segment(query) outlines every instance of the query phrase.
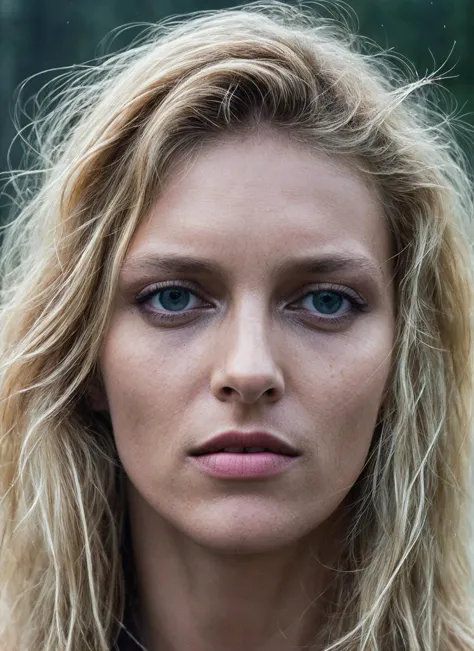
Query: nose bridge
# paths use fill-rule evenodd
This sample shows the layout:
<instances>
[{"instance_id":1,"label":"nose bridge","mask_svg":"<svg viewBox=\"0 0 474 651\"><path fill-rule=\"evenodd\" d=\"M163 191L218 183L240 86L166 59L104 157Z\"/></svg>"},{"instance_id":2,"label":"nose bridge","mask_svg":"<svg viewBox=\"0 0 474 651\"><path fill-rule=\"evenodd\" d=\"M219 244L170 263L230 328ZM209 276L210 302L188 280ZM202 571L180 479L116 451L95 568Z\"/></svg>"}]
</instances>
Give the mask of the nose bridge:
<instances>
[{"instance_id":1,"label":"nose bridge","mask_svg":"<svg viewBox=\"0 0 474 651\"><path fill-rule=\"evenodd\" d=\"M243 402L254 402L263 394L271 395L272 399L279 397L283 389L283 377L274 359L275 350L272 341L271 315L267 303L260 292L245 291L236 301L226 316L226 323L218 335L219 339L216 343L217 357L215 361L216 372L213 377L213 389L220 395L227 395L230 389L236 393Z\"/></svg>"},{"instance_id":2,"label":"nose bridge","mask_svg":"<svg viewBox=\"0 0 474 651\"><path fill-rule=\"evenodd\" d=\"M230 309L224 335L223 347L239 365L250 363L255 368L257 364L267 363L272 359L271 342L271 316L266 302L261 292L244 291Z\"/></svg>"}]
</instances>

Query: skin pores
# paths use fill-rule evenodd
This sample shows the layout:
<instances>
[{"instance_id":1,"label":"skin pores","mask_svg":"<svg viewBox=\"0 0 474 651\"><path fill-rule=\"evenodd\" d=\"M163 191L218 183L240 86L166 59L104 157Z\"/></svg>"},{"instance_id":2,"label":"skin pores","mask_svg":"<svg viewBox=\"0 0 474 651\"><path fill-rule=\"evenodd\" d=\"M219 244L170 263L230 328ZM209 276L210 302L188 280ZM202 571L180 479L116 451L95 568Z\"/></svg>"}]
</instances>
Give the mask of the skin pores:
<instances>
[{"instance_id":1,"label":"skin pores","mask_svg":"<svg viewBox=\"0 0 474 651\"><path fill-rule=\"evenodd\" d=\"M274 616L277 600L297 589L296 577L307 571L308 549L332 545L328 528L364 467L391 365L394 340L394 300L392 286L391 243L382 207L369 183L353 169L328 157L305 150L269 130L252 137L225 137L202 150L192 165L172 179L134 235L121 274L113 316L101 351L100 364L118 452L127 476L133 538L143 583L166 582L162 559L173 569L174 588L166 588L179 601L199 588L200 599L216 594L216 609L226 603L226 577L234 559L241 559L232 584L239 605L246 590L245 566L254 572L249 609L267 602ZM208 477L189 462L188 451L221 431L236 429L270 430L301 449L302 457L281 475L264 480L232 481ZM221 266L225 273L160 271L136 262L148 256L165 257L171 253L209 260ZM359 261L338 271L312 273L298 271L276 272L277 265L294 258L344 256ZM180 292L180 316L173 322L158 319L160 314L176 314L165 291L173 287ZM165 283L143 304L135 300L157 283ZM323 291L332 311L321 311ZM154 603L155 615L166 607L158 600ZM227 635L226 648L231 649L232 638ZM259 566L251 564L257 553Z\"/></svg>"}]
</instances>

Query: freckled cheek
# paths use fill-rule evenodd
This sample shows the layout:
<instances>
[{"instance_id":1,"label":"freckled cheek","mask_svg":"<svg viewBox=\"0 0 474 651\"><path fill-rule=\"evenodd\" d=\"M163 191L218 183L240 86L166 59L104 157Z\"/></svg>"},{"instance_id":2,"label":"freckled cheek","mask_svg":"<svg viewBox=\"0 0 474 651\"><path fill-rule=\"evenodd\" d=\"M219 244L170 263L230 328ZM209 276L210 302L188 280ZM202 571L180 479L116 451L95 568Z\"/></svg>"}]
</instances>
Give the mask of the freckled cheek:
<instances>
[{"instance_id":1,"label":"freckled cheek","mask_svg":"<svg viewBox=\"0 0 474 651\"><path fill-rule=\"evenodd\" d=\"M316 375L313 375L312 393L320 411L320 416L324 415L324 419L345 421L343 431L354 433L356 429L370 426L377 416L390 369L392 340L389 332L380 332L371 338L368 334L363 338L349 338L342 342L334 341L334 350L327 353L325 360L317 366ZM306 383L311 386L311 373L309 373Z\"/></svg>"},{"instance_id":2,"label":"freckled cheek","mask_svg":"<svg viewBox=\"0 0 474 651\"><path fill-rule=\"evenodd\" d=\"M389 369L389 362L378 356L362 356L358 354L333 364L327 378L327 391L333 390L335 395L347 404L351 402L358 403L370 396L372 401L377 401L378 395L382 393Z\"/></svg>"},{"instance_id":3,"label":"freckled cheek","mask_svg":"<svg viewBox=\"0 0 474 651\"><path fill-rule=\"evenodd\" d=\"M182 420L185 397L193 374L186 359L186 352L182 349L165 349L148 336L138 337L124 329L116 327L110 330L103 348L100 361L114 431L118 448L122 445L128 449L139 443L142 450L148 447L154 450L162 434L175 430Z\"/></svg>"},{"instance_id":4,"label":"freckled cheek","mask_svg":"<svg viewBox=\"0 0 474 651\"><path fill-rule=\"evenodd\" d=\"M313 393L315 400L311 407L315 428L314 433L315 439L308 444L309 457L316 470L310 477L317 477L316 481L322 491L326 490L334 496L344 495L353 484L362 471L367 458L377 421L384 385L388 371L387 367L382 368L380 358L357 357L351 358L351 363L335 365L327 382L321 381L319 393L317 387Z\"/></svg>"}]
</instances>

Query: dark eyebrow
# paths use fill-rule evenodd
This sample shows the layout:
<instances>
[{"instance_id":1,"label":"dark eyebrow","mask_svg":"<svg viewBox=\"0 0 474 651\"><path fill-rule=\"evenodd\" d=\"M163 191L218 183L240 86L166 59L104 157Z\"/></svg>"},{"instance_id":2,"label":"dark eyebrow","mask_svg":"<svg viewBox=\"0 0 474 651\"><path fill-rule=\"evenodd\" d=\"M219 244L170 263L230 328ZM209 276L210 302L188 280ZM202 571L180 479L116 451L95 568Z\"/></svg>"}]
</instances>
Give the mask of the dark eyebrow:
<instances>
[{"instance_id":1,"label":"dark eyebrow","mask_svg":"<svg viewBox=\"0 0 474 651\"><path fill-rule=\"evenodd\" d=\"M161 256L154 254L142 254L125 260L122 266L123 274L148 273L162 273L166 272L183 273L193 273L207 275L214 275L224 280L229 276L226 270L220 265L213 261L180 255L169 254ZM304 257L284 260L278 264L274 270L275 274L285 275L290 272L315 273L328 273L342 271L362 272L376 277L381 280L380 266L370 259L362 255L331 254L318 256Z\"/></svg>"}]
</instances>

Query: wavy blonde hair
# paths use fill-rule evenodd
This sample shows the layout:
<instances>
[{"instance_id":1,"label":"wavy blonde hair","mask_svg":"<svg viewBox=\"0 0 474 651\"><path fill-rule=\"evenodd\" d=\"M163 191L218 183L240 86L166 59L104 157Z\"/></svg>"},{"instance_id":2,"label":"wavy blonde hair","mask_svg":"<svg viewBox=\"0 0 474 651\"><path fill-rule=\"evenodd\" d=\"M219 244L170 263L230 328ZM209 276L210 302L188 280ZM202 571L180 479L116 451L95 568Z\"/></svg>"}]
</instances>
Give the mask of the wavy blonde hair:
<instances>
[{"instance_id":1,"label":"wavy blonde hair","mask_svg":"<svg viewBox=\"0 0 474 651\"><path fill-rule=\"evenodd\" d=\"M320 634L327 651L474 651L472 431L473 375L472 325L473 295L472 221L474 201L465 159L454 138L453 121L435 107L439 96L435 74L417 79L412 69L355 34L341 15L323 19L311 6L256 2L229 10L196 12L148 26L130 47L84 66L75 66L44 87L30 133L32 144L25 171L10 176L15 198L14 219L6 226L1 258L0 381L0 523L0 646L3 651L109 651L121 630L133 581L127 539L124 473L116 452L110 418L90 408L88 386L100 378L97 359L111 312L120 267L137 226L178 162L188 161L201 144L228 133L245 132L267 124L312 149L340 157L362 170L375 183L393 239L397 306L394 360L390 383L364 470L355 485L352 518L338 566L334 605Z\"/></svg>"}]
</instances>

